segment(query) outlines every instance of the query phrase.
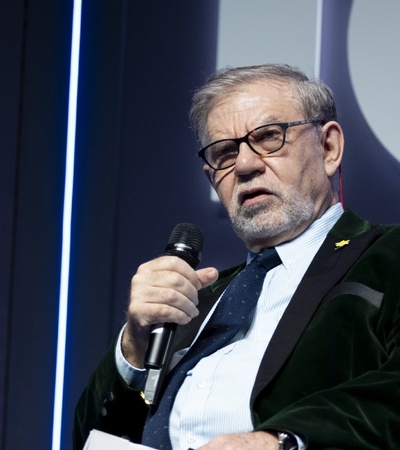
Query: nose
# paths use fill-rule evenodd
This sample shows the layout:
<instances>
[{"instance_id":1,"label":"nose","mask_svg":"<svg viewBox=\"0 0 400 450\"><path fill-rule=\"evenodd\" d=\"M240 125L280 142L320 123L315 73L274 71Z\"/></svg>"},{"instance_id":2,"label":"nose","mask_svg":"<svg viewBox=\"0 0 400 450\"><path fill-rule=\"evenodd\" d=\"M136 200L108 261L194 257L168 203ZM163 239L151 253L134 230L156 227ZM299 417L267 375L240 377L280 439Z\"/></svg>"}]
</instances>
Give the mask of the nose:
<instances>
[{"instance_id":1,"label":"nose","mask_svg":"<svg viewBox=\"0 0 400 450\"><path fill-rule=\"evenodd\" d=\"M234 167L236 175L247 175L253 172L259 172L261 173L265 171L266 165L262 157L256 153L251 149L247 143L242 142L239 148L239 153L236 160Z\"/></svg>"}]
</instances>

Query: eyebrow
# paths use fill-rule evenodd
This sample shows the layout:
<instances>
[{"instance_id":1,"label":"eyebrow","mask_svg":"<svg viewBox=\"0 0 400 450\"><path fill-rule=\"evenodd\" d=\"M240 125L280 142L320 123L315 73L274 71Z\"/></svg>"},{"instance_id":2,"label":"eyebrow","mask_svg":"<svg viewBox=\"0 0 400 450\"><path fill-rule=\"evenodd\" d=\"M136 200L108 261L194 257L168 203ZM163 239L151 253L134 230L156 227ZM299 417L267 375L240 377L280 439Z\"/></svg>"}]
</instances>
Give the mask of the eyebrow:
<instances>
[{"instance_id":1,"label":"eyebrow","mask_svg":"<svg viewBox=\"0 0 400 450\"><path fill-rule=\"evenodd\" d=\"M276 116L269 116L264 118L263 117L262 123L259 125L258 126L266 125L274 123L280 123L283 121Z\"/></svg>"}]
</instances>

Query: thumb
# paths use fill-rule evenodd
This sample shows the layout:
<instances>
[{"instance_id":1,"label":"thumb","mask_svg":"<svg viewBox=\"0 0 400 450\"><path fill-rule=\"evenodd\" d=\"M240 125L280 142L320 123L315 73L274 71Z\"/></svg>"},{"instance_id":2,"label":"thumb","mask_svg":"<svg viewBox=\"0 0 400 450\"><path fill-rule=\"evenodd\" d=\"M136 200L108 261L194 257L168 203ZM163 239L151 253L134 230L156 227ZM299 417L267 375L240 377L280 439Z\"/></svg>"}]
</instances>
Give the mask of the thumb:
<instances>
[{"instance_id":1,"label":"thumb","mask_svg":"<svg viewBox=\"0 0 400 450\"><path fill-rule=\"evenodd\" d=\"M198 278L200 282L200 287L197 288L200 289L207 287L217 280L219 275L217 268L209 267L207 268L200 269L196 271Z\"/></svg>"}]
</instances>

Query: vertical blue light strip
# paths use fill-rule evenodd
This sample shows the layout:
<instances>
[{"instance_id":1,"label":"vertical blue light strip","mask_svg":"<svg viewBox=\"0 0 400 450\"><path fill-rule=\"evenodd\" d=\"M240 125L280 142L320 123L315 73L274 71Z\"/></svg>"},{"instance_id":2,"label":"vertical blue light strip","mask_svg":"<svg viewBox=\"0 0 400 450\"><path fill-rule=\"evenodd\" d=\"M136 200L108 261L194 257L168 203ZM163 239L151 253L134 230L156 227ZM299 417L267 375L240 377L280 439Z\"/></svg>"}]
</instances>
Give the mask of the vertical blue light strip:
<instances>
[{"instance_id":1,"label":"vertical blue light strip","mask_svg":"<svg viewBox=\"0 0 400 450\"><path fill-rule=\"evenodd\" d=\"M82 0L74 0L71 47L70 77L66 153L65 185L64 194L63 225L62 234L62 249L60 283L59 302L58 332L54 399L52 443L52 450L59 450L61 446L62 414L64 382L65 357L67 326L68 298L68 294L70 259L71 227L74 169L76 126L77 104L79 65L79 56L80 42L81 20Z\"/></svg>"}]
</instances>

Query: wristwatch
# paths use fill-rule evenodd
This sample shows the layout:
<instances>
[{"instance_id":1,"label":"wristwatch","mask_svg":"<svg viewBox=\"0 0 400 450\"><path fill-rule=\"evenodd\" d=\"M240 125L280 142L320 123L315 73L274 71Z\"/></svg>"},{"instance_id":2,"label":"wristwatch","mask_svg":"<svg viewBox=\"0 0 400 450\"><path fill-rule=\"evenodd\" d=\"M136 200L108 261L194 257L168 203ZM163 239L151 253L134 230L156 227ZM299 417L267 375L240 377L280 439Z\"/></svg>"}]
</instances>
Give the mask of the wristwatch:
<instances>
[{"instance_id":1,"label":"wristwatch","mask_svg":"<svg viewBox=\"0 0 400 450\"><path fill-rule=\"evenodd\" d=\"M298 448L297 442L296 438L292 435L286 432L278 432L278 449L281 450L297 450Z\"/></svg>"}]
</instances>

